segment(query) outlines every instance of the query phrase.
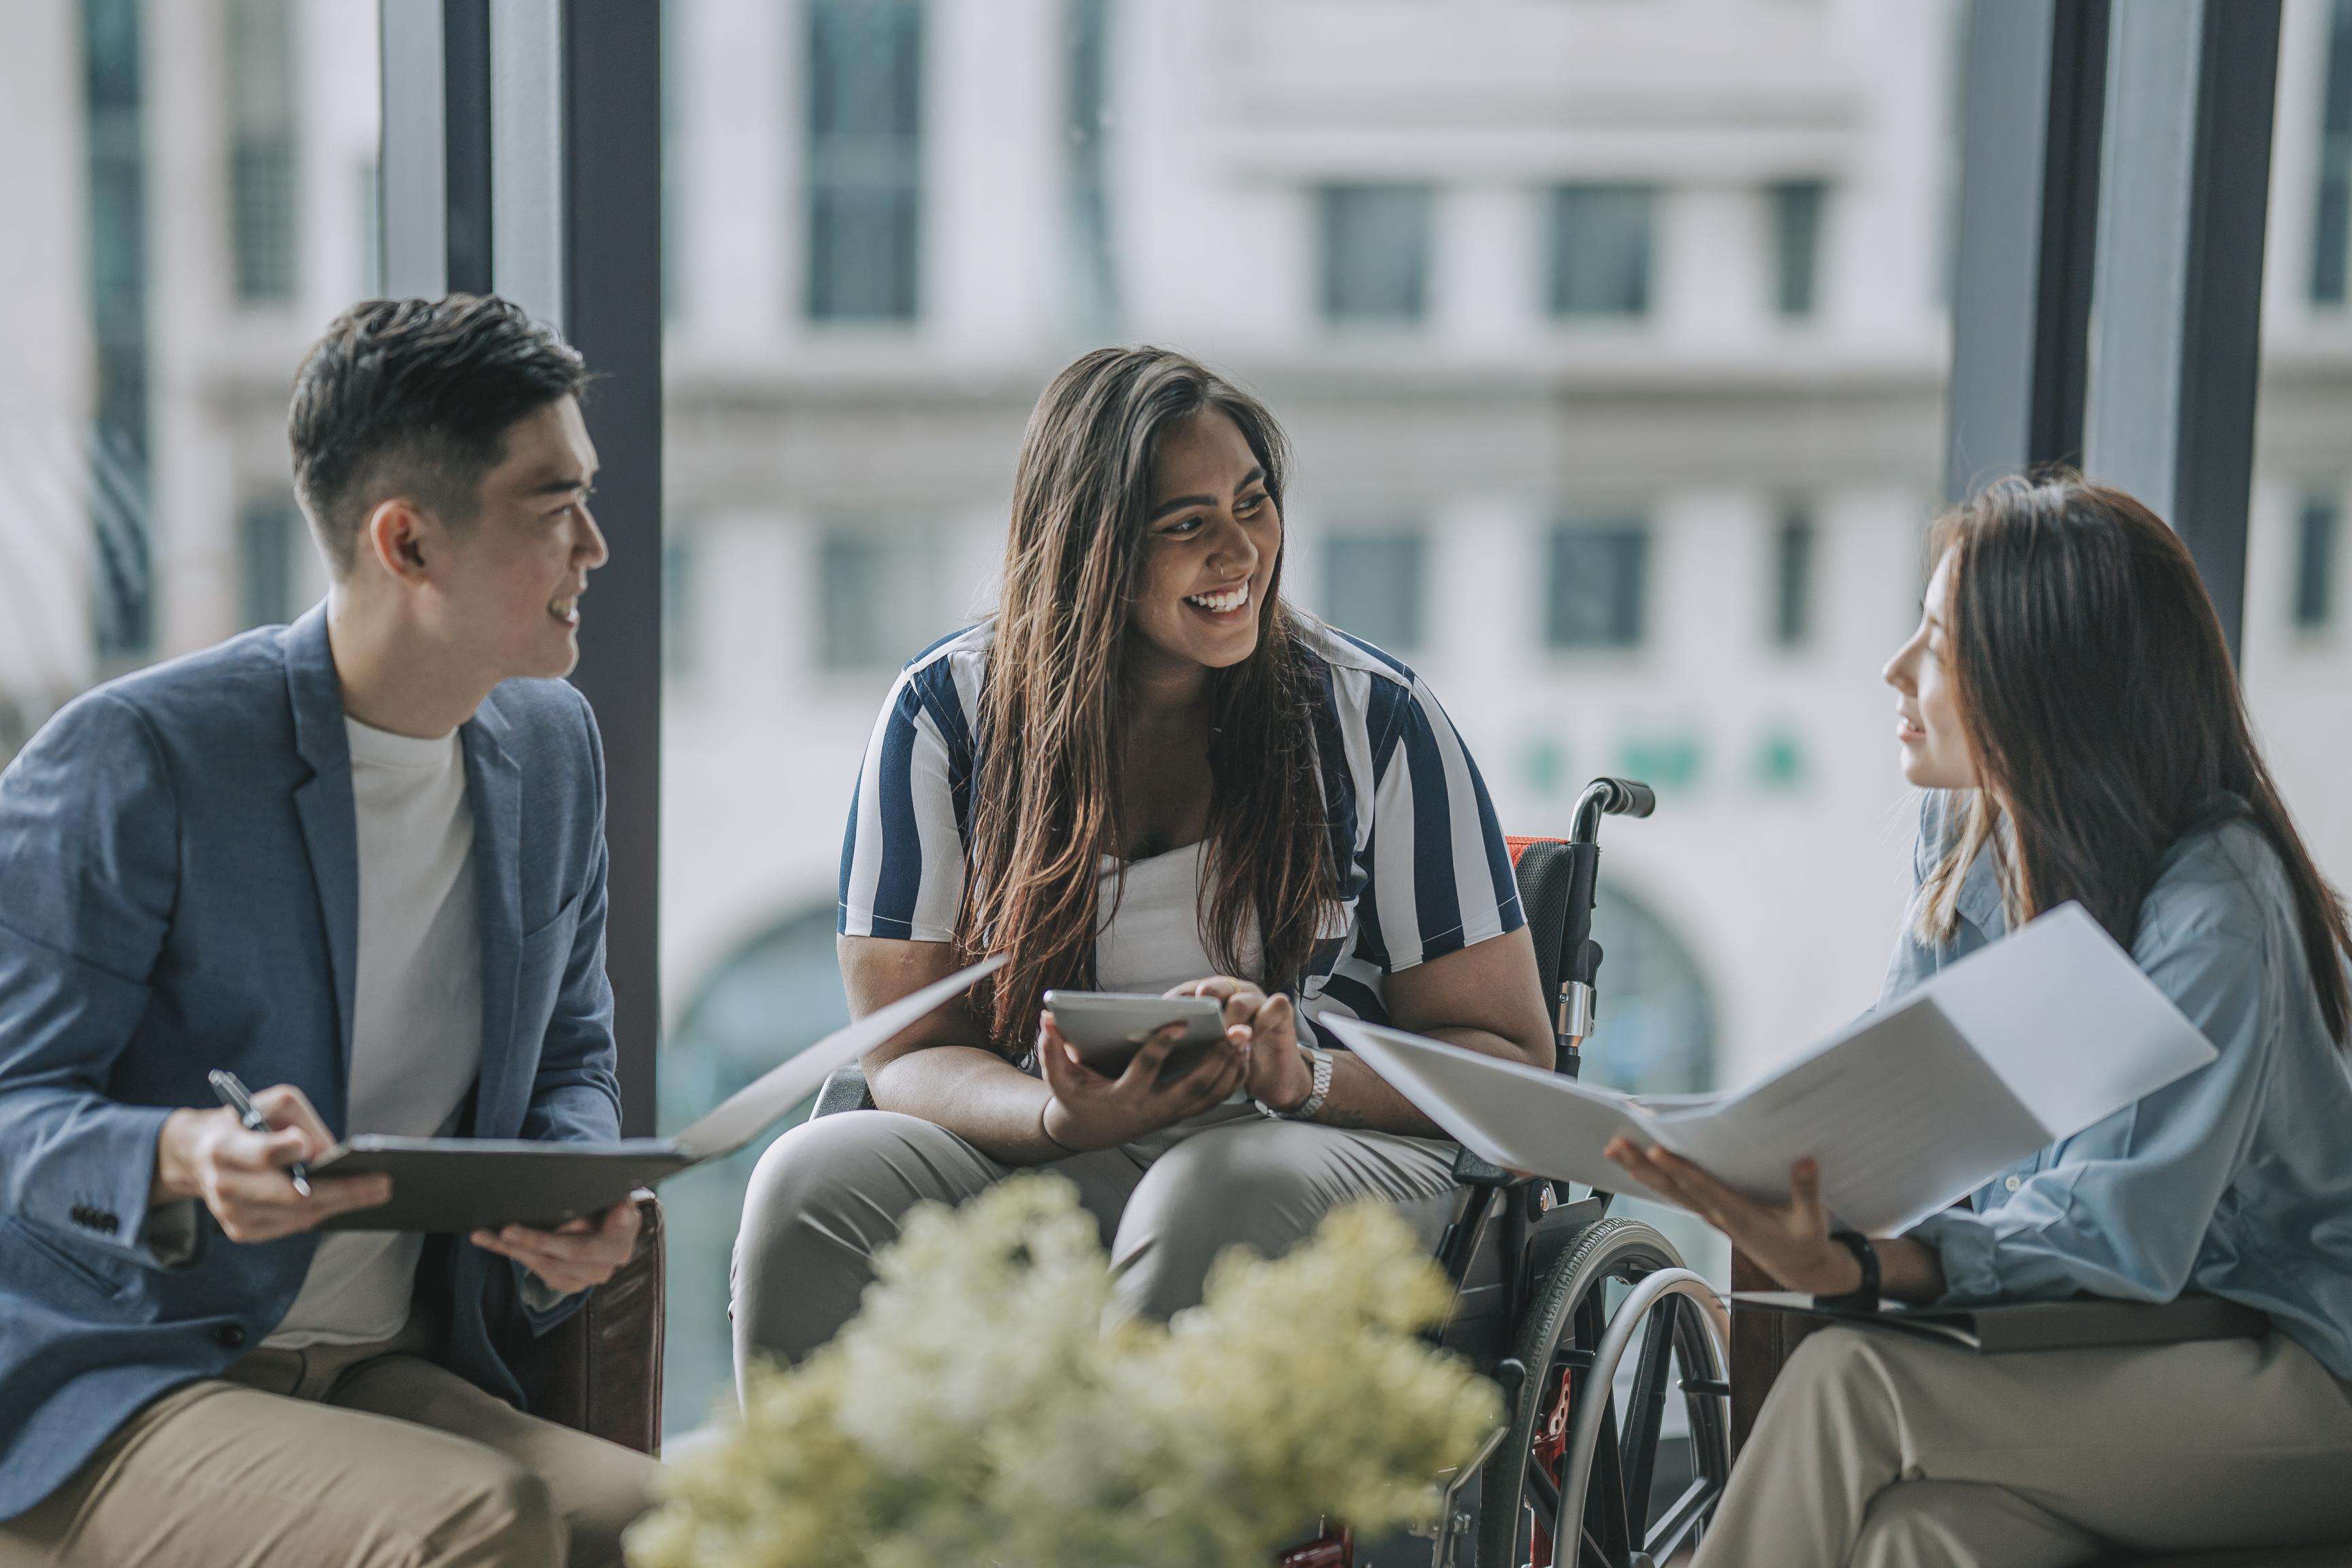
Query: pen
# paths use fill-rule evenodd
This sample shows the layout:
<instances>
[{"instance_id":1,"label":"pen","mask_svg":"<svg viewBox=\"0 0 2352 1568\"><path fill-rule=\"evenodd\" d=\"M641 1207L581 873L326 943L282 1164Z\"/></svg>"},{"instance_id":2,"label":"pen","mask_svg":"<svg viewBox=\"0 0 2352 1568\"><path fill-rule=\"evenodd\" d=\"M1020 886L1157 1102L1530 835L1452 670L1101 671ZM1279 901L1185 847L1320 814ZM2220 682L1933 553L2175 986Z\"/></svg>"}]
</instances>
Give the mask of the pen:
<instances>
[{"instance_id":1,"label":"pen","mask_svg":"<svg viewBox=\"0 0 2352 1568\"><path fill-rule=\"evenodd\" d=\"M209 1075L209 1082L222 1104L235 1111L245 1128L257 1132L267 1133L273 1131L255 1107L247 1088L235 1074L226 1069L213 1069ZM312 1195L306 1163L297 1162L289 1167L288 1173L297 1192L306 1198Z\"/></svg>"}]
</instances>

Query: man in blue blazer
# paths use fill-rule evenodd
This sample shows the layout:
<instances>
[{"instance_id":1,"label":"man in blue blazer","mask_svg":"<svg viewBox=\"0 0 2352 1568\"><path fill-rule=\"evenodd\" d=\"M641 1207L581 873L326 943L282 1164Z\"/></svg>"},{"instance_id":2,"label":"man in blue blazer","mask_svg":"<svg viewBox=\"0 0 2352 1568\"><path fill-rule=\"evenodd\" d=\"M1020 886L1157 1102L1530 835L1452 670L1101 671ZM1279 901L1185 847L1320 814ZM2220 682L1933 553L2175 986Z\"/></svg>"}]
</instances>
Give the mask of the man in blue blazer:
<instances>
[{"instance_id":1,"label":"man in blue blazer","mask_svg":"<svg viewBox=\"0 0 2352 1568\"><path fill-rule=\"evenodd\" d=\"M289 426L298 491L331 573L329 599L302 618L102 686L61 710L0 777L0 1564L546 1564L616 1562L620 1529L647 1504L650 1459L524 1415L531 1345L629 1257L637 1233L632 1205L565 1228L442 1238L315 1227L387 1196L385 1177L296 1180L289 1168L358 1131L562 1141L617 1137L600 742L589 707L571 686L581 594L606 547L587 509L596 462L578 406L586 371L569 345L504 301L457 297L355 306L313 348L299 374ZM214 1068L244 1079L273 1131L247 1131L207 1088Z\"/></svg>"}]
</instances>

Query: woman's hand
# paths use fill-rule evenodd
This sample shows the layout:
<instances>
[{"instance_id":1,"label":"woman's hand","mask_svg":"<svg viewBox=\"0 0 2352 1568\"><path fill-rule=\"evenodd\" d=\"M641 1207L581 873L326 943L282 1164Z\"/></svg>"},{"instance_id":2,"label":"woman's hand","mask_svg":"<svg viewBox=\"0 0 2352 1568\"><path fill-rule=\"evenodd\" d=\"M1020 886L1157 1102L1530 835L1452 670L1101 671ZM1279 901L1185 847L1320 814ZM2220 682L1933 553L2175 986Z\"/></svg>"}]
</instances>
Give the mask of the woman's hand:
<instances>
[{"instance_id":1,"label":"woman's hand","mask_svg":"<svg viewBox=\"0 0 2352 1568\"><path fill-rule=\"evenodd\" d=\"M1304 1102L1312 1091L1312 1071L1298 1044L1297 1008L1288 994L1267 995L1259 985L1234 976L1213 976L1178 986L1166 994L1207 996L1221 1001L1228 1039L1246 1048L1246 1068L1243 1086L1251 1096L1277 1110L1287 1110Z\"/></svg>"},{"instance_id":2,"label":"woman's hand","mask_svg":"<svg viewBox=\"0 0 2352 1568\"><path fill-rule=\"evenodd\" d=\"M1643 1149L1625 1137L1612 1139L1603 1152L1648 1191L1696 1213L1719 1230L1785 1289L1817 1296L1842 1295L1861 1288L1862 1266L1845 1246L1831 1240L1826 1212L1822 1205L1819 1168L1811 1159L1798 1161L1790 1170L1790 1200L1785 1205L1756 1202L1725 1185L1698 1166L1661 1148Z\"/></svg>"},{"instance_id":3,"label":"woman's hand","mask_svg":"<svg viewBox=\"0 0 2352 1568\"><path fill-rule=\"evenodd\" d=\"M1042 1013L1037 1054L1051 1096L1041 1115L1046 1138L1075 1153L1117 1146L1207 1110L1225 1099L1243 1081L1247 1059L1247 1038L1236 1041L1231 1033L1187 1073L1162 1084L1160 1069L1184 1026L1177 1023L1155 1032L1115 1079L1086 1066L1056 1027L1052 1012Z\"/></svg>"}]
</instances>

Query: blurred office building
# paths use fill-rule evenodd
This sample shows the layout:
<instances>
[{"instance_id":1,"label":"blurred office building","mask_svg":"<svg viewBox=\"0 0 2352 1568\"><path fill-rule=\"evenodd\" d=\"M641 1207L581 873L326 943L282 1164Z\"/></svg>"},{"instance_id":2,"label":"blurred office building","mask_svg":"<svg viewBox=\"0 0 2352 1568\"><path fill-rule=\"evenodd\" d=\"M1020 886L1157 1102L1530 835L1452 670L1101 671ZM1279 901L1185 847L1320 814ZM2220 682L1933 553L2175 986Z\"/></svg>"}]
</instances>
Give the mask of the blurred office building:
<instances>
[{"instance_id":1,"label":"blurred office building","mask_svg":"<svg viewBox=\"0 0 2352 1568\"><path fill-rule=\"evenodd\" d=\"M1869 1005L1909 888L1913 820L1879 668L1916 620L1924 530L1940 502L1963 3L1818 0L667 0L664 61L667 375L661 1103L672 1128L846 1016L832 957L834 881L856 763L898 664L987 607L1024 417L1053 372L1095 343L1147 341L1195 353L1265 396L1297 443L1285 583L1297 602L1397 653L1426 675L1473 748L1508 831L1559 832L1586 778L1623 773L1657 786L1658 815L1604 831L1601 1020L1589 1072L1661 1089L1744 1080ZM299 350L341 306L374 288L377 74L374 0L15 0L0 16L0 749L105 674L297 613L321 590L285 471L284 397ZM2352 879L2344 500L2352 483L2352 3L2289 0L2279 82L2245 661L2263 733L2324 864ZM726 1257L749 1155L675 1185L670 1424L693 1426L726 1383Z\"/></svg>"}]
</instances>

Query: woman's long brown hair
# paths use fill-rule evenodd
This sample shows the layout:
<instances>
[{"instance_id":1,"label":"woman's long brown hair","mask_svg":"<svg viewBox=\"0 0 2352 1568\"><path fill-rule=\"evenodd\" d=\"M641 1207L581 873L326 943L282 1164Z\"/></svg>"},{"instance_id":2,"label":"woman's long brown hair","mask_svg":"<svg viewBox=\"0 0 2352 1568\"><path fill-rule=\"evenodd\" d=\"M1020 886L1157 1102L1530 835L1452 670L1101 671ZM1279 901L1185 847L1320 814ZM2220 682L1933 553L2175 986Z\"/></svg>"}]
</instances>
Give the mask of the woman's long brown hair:
<instances>
[{"instance_id":1,"label":"woman's long brown hair","mask_svg":"<svg viewBox=\"0 0 2352 1568\"><path fill-rule=\"evenodd\" d=\"M1119 773L1127 632L1144 567L1157 445L1171 426L1209 409L1233 419L1254 453L1279 516L1288 463L1287 443L1271 414L1258 401L1185 356L1150 347L1091 351L1056 375L1032 413L1018 463L998 615L981 710L958 942L967 957L1009 952L984 1008L993 1042L1011 1055L1027 1047L1047 987L1092 984L1094 946L1107 895L1115 910L1124 871L1104 882L1098 862L1124 847ZM1263 957L1251 977L1274 989L1297 983L1336 884L1313 737L1319 687L1297 622L1281 600L1278 556L1259 611L1257 646L1249 658L1210 677L1215 722L1203 899L1203 945L1227 972L1243 973L1246 933L1255 929Z\"/></svg>"},{"instance_id":2,"label":"woman's long brown hair","mask_svg":"<svg viewBox=\"0 0 2352 1568\"><path fill-rule=\"evenodd\" d=\"M2283 863L2294 894L2305 962L2330 1035L2342 1046L2352 1005L2342 959L2352 950L2343 898L2316 868L2257 748L2219 617L2184 544L2155 514L2127 494L2060 473L1998 481L1944 515L1930 536L1934 558L1952 561L1948 634L1959 710L1979 778L1960 832L1927 879L1917 918L1922 936L1948 941L1957 924L1958 890L1970 863L1990 843L2010 924L2076 900L2126 949L2168 848L2208 818L2221 796L2237 796Z\"/></svg>"}]
</instances>

